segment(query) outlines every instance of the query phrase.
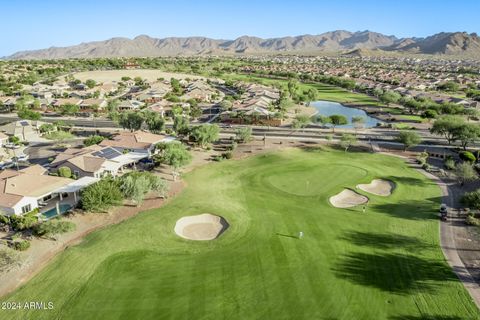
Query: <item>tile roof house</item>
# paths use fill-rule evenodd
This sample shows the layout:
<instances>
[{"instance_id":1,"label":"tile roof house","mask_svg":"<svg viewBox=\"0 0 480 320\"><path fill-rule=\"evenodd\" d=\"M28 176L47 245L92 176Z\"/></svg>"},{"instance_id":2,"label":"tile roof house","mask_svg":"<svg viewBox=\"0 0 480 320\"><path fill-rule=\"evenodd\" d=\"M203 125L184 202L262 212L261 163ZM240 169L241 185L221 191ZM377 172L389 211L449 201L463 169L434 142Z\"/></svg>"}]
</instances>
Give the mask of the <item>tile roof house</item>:
<instances>
[{"instance_id":1,"label":"tile roof house","mask_svg":"<svg viewBox=\"0 0 480 320\"><path fill-rule=\"evenodd\" d=\"M156 144L167 141L171 140L171 138L161 135L151 133L144 131L136 131L134 132L122 131L109 140L103 140L100 144L100 146L105 147L113 147L118 149L122 151L127 150L146 153L151 154Z\"/></svg>"},{"instance_id":2,"label":"tile roof house","mask_svg":"<svg viewBox=\"0 0 480 320\"><path fill-rule=\"evenodd\" d=\"M70 184L73 180L65 178L45 175L46 170L38 165L17 171L8 169L0 172L0 210L7 215L19 215L27 213L39 207L39 202L43 201L46 197L51 197L57 190Z\"/></svg>"}]
</instances>

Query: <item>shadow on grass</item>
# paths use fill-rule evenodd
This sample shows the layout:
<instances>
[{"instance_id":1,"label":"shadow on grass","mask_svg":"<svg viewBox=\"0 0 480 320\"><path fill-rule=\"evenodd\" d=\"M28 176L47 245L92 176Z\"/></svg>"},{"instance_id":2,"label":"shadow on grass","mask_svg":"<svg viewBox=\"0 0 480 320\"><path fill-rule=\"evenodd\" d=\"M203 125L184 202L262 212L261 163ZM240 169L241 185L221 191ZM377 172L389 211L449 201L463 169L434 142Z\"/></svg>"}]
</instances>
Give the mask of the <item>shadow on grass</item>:
<instances>
[{"instance_id":1,"label":"shadow on grass","mask_svg":"<svg viewBox=\"0 0 480 320\"><path fill-rule=\"evenodd\" d=\"M353 231L351 231L344 234L340 239L348 241L358 246L366 246L379 249L393 249L401 247L413 251L420 250L431 247L431 246L416 238L402 235L394 234L373 233Z\"/></svg>"},{"instance_id":2,"label":"shadow on grass","mask_svg":"<svg viewBox=\"0 0 480 320\"><path fill-rule=\"evenodd\" d=\"M405 316L397 316L389 317L390 320L461 320L465 318L463 318L455 316L431 316L427 315L417 316L411 316L407 315Z\"/></svg>"},{"instance_id":3,"label":"shadow on grass","mask_svg":"<svg viewBox=\"0 0 480 320\"><path fill-rule=\"evenodd\" d=\"M428 181L428 180L411 177L399 176L388 176L382 178L388 180L398 183L404 184L408 186L420 186L432 185L436 184L432 181Z\"/></svg>"},{"instance_id":4,"label":"shadow on grass","mask_svg":"<svg viewBox=\"0 0 480 320\"><path fill-rule=\"evenodd\" d=\"M299 239L299 237L297 236L292 235L288 234L276 233L277 236L286 237L290 238Z\"/></svg>"},{"instance_id":5,"label":"shadow on grass","mask_svg":"<svg viewBox=\"0 0 480 320\"><path fill-rule=\"evenodd\" d=\"M419 201L415 200L411 200L399 201L398 203L376 204L372 204L371 207L378 211L382 212L391 216L401 218L412 220L431 220L438 219L437 211L440 205L442 197L434 197Z\"/></svg>"},{"instance_id":6,"label":"shadow on grass","mask_svg":"<svg viewBox=\"0 0 480 320\"><path fill-rule=\"evenodd\" d=\"M346 255L340 263L335 266L334 273L339 278L348 280L359 285L377 288L383 291L398 294L408 294L415 291L433 291L439 286L446 281L455 280L457 279L449 267L444 263L433 261L425 260L414 256L401 254L381 254L353 253L355 254Z\"/></svg>"}]
</instances>

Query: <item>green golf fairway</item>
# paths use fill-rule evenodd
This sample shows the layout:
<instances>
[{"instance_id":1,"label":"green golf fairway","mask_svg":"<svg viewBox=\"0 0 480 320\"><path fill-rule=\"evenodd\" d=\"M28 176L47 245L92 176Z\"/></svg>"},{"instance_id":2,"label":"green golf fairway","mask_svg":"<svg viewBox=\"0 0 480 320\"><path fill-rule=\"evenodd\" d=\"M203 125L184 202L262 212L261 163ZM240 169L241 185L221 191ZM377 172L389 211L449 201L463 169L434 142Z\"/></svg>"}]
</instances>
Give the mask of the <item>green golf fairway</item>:
<instances>
[{"instance_id":1,"label":"green golf fairway","mask_svg":"<svg viewBox=\"0 0 480 320\"><path fill-rule=\"evenodd\" d=\"M439 222L436 214L440 200L440 189L435 184L407 166L401 158L365 153L347 153L330 149L307 150L289 149L283 151L236 161L232 160L208 165L186 175L187 187L179 196L161 208L144 212L122 223L91 234L80 244L69 248L24 286L0 300L16 302L35 301L54 302L53 310L0 310L0 319L323 319L376 319L480 319L480 313L463 287L445 261L439 245ZM194 241L182 239L173 232L176 220L183 216L210 213L224 217L231 226L217 239L212 241ZM365 213L358 207L343 209L333 207L327 200L345 187L353 188L360 183L368 183L376 177L395 181L396 187L391 196L381 197L356 190L370 199ZM302 239L297 238L300 231L305 232Z\"/></svg>"}]
</instances>

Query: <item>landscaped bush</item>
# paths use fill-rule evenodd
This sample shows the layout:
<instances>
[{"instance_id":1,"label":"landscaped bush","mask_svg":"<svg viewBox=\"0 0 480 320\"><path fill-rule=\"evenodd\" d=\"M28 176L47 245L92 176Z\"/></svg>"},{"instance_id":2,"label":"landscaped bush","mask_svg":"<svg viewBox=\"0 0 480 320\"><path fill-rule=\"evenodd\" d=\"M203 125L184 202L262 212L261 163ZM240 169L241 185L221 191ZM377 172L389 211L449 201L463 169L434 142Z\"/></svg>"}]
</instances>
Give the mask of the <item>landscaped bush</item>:
<instances>
[{"instance_id":1,"label":"landscaped bush","mask_svg":"<svg viewBox=\"0 0 480 320\"><path fill-rule=\"evenodd\" d=\"M1 214L0 215L0 223L3 224L10 224L10 218L8 216Z\"/></svg>"},{"instance_id":2,"label":"landscaped bush","mask_svg":"<svg viewBox=\"0 0 480 320\"><path fill-rule=\"evenodd\" d=\"M475 214L469 214L466 219L466 221L467 225L478 226L480 226L480 219L477 218L473 215Z\"/></svg>"},{"instance_id":3,"label":"landscaped bush","mask_svg":"<svg viewBox=\"0 0 480 320\"><path fill-rule=\"evenodd\" d=\"M126 198L134 200L137 205L141 204L146 194L152 191L157 192L159 197L165 197L168 189L165 181L158 176L153 174L149 172L141 172L135 171L127 174L123 176L119 179L119 183L120 189Z\"/></svg>"},{"instance_id":4,"label":"landscaped bush","mask_svg":"<svg viewBox=\"0 0 480 320\"><path fill-rule=\"evenodd\" d=\"M104 178L99 181L89 186L83 190L82 194L81 207L85 210L91 212L105 212L113 206L121 204L124 197L119 187L119 183L111 178Z\"/></svg>"},{"instance_id":5,"label":"landscaped bush","mask_svg":"<svg viewBox=\"0 0 480 320\"><path fill-rule=\"evenodd\" d=\"M36 224L38 223L38 219L35 214L38 213L38 210L26 214L22 216L12 215L10 218L10 223L13 229L19 231L31 228L32 227Z\"/></svg>"},{"instance_id":6,"label":"landscaped bush","mask_svg":"<svg viewBox=\"0 0 480 320\"><path fill-rule=\"evenodd\" d=\"M68 167L63 166L58 169L58 175L61 177L70 178L72 176L72 172L70 168Z\"/></svg>"},{"instance_id":7,"label":"landscaped bush","mask_svg":"<svg viewBox=\"0 0 480 320\"><path fill-rule=\"evenodd\" d=\"M480 209L480 189L477 189L477 190L470 192L465 193L460 200L463 205L471 209Z\"/></svg>"},{"instance_id":8,"label":"landscaped bush","mask_svg":"<svg viewBox=\"0 0 480 320\"><path fill-rule=\"evenodd\" d=\"M90 136L84 140L84 145L87 146L96 145L102 142L105 138L103 136L97 135L94 135Z\"/></svg>"},{"instance_id":9,"label":"landscaped bush","mask_svg":"<svg viewBox=\"0 0 480 320\"><path fill-rule=\"evenodd\" d=\"M445 158L444 165L447 170L451 170L455 169L455 161L452 159L451 158L447 158L446 160Z\"/></svg>"},{"instance_id":10,"label":"landscaped bush","mask_svg":"<svg viewBox=\"0 0 480 320\"><path fill-rule=\"evenodd\" d=\"M23 251L27 250L30 246L30 242L27 240L21 240L19 241L15 241L12 243L12 247L16 250L19 251Z\"/></svg>"},{"instance_id":11,"label":"landscaped bush","mask_svg":"<svg viewBox=\"0 0 480 320\"><path fill-rule=\"evenodd\" d=\"M476 158L473 153L472 153L468 151L461 151L459 154L460 159L465 160L463 161L474 162L476 161Z\"/></svg>"}]
</instances>

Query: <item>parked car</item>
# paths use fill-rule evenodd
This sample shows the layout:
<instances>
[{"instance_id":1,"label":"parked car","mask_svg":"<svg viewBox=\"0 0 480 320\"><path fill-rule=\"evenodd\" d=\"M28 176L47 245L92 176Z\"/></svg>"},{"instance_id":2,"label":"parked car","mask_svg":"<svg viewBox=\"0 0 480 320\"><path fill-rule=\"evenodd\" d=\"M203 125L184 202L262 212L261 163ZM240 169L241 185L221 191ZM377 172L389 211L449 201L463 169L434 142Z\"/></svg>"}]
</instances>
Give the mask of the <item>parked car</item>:
<instances>
[{"instance_id":1,"label":"parked car","mask_svg":"<svg viewBox=\"0 0 480 320\"><path fill-rule=\"evenodd\" d=\"M9 162L4 162L0 163L0 170L1 170L14 167L15 165L15 163L11 161L7 161Z\"/></svg>"},{"instance_id":2,"label":"parked car","mask_svg":"<svg viewBox=\"0 0 480 320\"><path fill-rule=\"evenodd\" d=\"M13 157L12 159L13 161L24 162L28 160L29 159L29 155L22 154L24 155L20 155L16 157Z\"/></svg>"},{"instance_id":3,"label":"parked car","mask_svg":"<svg viewBox=\"0 0 480 320\"><path fill-rule=\"evenodd\" d=\"M5 148L13 149L17 149L20 148L20 145L19 145L12 143L6 143L5 146Z\"/></svg>"}]
</instances>

